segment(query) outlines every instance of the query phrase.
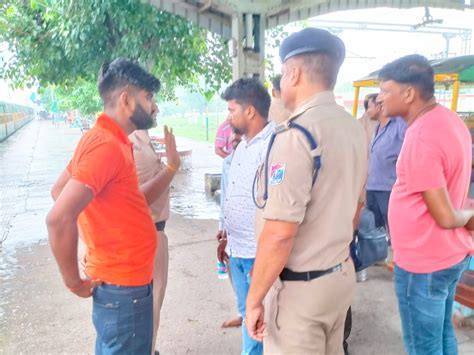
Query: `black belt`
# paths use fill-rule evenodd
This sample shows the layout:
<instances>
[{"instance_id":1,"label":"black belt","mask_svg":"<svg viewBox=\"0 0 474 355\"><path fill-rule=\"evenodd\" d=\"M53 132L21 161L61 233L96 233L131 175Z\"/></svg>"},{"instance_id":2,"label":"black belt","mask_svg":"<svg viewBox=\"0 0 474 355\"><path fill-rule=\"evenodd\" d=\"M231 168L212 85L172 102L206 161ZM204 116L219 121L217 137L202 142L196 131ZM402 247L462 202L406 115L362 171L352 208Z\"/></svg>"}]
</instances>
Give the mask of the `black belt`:
<instances>
[{"instance_id":1,"label":"black belt","mask_svg":"<svg viewBox=\"0 0 474 355\"><path fill-rule=\"evenodd\" d=\"M164 231L166 223L166 221L159 221L161 222L156 222L155 225L157 231Z\"/></svg>"},{"instance_id":2,"label":"black belt","mask_svg":"<svg viewBox=\"0 0 474 355\"><path fill-rule=\"evenodd\" d=\"M326 270L319 270L303 272L295 272L289 269L284 268L280 274L280 279L283 281L309 281L334 272L341 270L342 265L341 263L331 268Z\"/></svg>"}]
</instances>

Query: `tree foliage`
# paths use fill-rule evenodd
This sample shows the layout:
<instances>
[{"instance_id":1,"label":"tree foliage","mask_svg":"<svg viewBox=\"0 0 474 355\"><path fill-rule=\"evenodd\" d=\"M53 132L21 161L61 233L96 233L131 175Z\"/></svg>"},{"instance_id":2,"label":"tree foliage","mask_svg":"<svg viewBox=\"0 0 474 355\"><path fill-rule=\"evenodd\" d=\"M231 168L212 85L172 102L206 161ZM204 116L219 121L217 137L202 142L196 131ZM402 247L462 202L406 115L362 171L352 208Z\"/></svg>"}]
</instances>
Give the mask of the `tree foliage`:
<instances>
[{"instance_id":1,"label":"tree foliage","mask_svg":"<svg viewBox=\"0 0 474 355\"><path fill-rule=\"evenodd\" d=\"M73 91L75 86L86 89L96 80L96 73L103 62L112 60L117 57L125 57L137 60L162 80L165 97L171 95L175 85L193 86L197 85L199 76L205 78L204 94L209 97L231 78L230 62L225 45L221 39L196 26L182 18L159 10L147 2L138 0L109 0L105 1L89 0L8 0L0 6L0 42L7 42L12 56L7 58L0 71L0 76L13 83L15 87L30 86L37 83L43 86L54 85L68 91Z\"/></svg>"},{"instance_id":2,"label":"tree foliage","mask_svg":"<svg viewBox=\"0 0 474 355\"><path fill-rule=\"evenodd\" d=\"M266 45L271 51L266 50L265 66L265 70L268 78L271 79L277 75L274 64L277 59L274 54L275 49L279 48L282 40L288 36L288 32L285 29L285 27L280 25L280 26L275 27L266 31Z\"/></svg>"}]
</instances>

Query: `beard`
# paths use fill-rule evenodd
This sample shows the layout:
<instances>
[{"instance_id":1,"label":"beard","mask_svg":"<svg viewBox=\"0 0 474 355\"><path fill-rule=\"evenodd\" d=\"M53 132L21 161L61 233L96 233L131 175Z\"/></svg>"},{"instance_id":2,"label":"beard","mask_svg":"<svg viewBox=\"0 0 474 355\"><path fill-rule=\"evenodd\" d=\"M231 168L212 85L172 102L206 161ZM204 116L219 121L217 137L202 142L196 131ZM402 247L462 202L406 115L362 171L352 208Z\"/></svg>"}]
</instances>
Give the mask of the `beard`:
<instances>
[{"instance_id":1,"label":"beard","mask_svg":"<svg viewBox=\"0 0 474 355\"><path fill-rule=\"evenodd\" d=\"M134 111L130 119L134 125L135 125L137 130L146 130L152 128L156 121L152 117L151 113L147 113L141 105L141 104L137 103Z\"/></svg>"},{"instance_id":2,"label":"beard","mask_svg":"<svg viewBox=\"0 0 474 355\"><path fill-rule=\"evenodd\" d=\"M232 129L234 133L234 134L241 135L245 135L246 131L246 130L236 127L232 125L231 124Z\"/></svg>"}]
</instances>

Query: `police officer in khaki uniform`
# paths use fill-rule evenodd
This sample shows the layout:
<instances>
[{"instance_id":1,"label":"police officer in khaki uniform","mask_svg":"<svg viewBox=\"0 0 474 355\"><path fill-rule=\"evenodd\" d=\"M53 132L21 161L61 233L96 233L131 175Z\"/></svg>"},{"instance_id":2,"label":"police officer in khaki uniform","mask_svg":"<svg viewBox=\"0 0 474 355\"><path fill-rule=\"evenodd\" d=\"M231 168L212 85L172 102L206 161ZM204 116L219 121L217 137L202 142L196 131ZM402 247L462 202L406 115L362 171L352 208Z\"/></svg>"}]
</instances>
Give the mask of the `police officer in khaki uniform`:
<instances>
[{"instance_id":1,"label":"police officer in khaki uniform","mask_svg":"<svg viewBox=\"0 0 474 355\"><path fill-rule=\"evenodd\" d=\"M281 79L281 75L278 75L272 79L272 99L269 112L269 119L277 124L280 124L288 119L291 113L290 111L285 108L281 99L281 85L280 87Z\"/></svg>"},{"instance_id":2,"label":"police officer in khaki uniform","mask_svg":"<svg viewBox=\"0 0 474 355\"><path fill-rule=\"evenodd\" d=\"M130 134L129 138L133 145L134 158L141 191L144 192L157 232L157 247L156 251L153 278L153 326L152 355L158 353L155 348L160 320L160 313L164 298L167 284L169 256L168 249L168 239L165 233L165 226L170 214L170 184L180 166L181 161L176 148L175 138L171 131L165 126L164 130L167 164L163 163L152 145L148 130L137 130Z\"/></svg>"},{"instance_id":3,"label":"police officer in khaki uniform","mask_svg":"<svg viewBox=\"0 0 474 355\"><path fill-rule=\"evenodd\" d=\"M345 47L341 40L323 29L307 28L286 38L280 48L280 56L283 64L281 85L282 99L287 109L293 112L289 119L277 127L273 143L258 182L256 202L262 208L260 216L264 219L257 224L258 247L247 304L246 324L250 335L256 339L264 341L264 353L271 354L343 354L342 346L344 321L355 291L355 273L349 249L353 233L353 221L366 177L367 165L367 144L362 126L336 103L333 91L339 69L345 57ZM300 129L296 125L310 133L310 138ZM318 145L311 147L311 137Z\"/></svg>"}]
</instances>

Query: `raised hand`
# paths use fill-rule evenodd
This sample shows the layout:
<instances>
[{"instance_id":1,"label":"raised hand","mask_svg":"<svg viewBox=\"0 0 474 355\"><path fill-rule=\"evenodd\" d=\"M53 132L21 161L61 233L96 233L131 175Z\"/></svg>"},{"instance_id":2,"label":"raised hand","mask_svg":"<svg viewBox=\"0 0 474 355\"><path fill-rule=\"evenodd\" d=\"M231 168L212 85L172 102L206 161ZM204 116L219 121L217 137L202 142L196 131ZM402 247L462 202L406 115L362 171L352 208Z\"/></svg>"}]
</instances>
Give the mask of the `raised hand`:
<instances>
[{"instance_id":1,"label":"raised hand","mask_svg":"<svg viewBox=\"0 0 474 355\"><path fill-rule=\"evenodd\" d=\"M181 160L178 151L177 152L175 137L172 129L169 129L165 124L164 129L164 136L166 151L167 164L169 165L171 169L176 171L180 168Z\"/></svg>"}]
</instances>

